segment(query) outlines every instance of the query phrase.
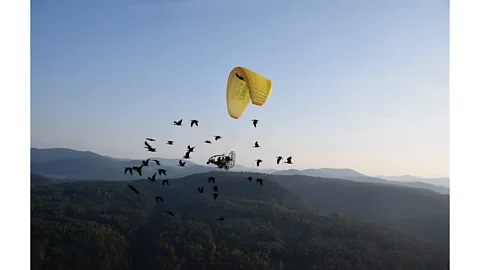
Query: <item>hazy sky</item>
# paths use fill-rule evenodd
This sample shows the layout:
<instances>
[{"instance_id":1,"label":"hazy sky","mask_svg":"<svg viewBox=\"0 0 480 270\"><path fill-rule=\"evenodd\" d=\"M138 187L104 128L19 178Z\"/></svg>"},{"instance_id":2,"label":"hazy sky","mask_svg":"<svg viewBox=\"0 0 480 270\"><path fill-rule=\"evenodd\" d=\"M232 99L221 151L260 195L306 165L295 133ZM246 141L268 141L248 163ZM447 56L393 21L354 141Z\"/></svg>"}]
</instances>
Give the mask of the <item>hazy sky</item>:
<instances>
[{"instance_id":1,"label":"hazy sky","mask_svg":"<svg viewBox=\"0 0 480 270\"><path fill-rule=\"evenodd\" d=\"M449 20L447 1L429 0L386 1L330 0L254 0L232 1L223 0L117 1L43 1L32 6L31 61L32 147L62 147L91 151L117 157L143 158L150 155L142 148L145 136L157 137L158 157L181 157L187 144L198 146L192 160L203 164L210 155L235 149L238 164L253 166L256 158L264 159L264 167L281 169L318 167L351 168L371 175L394 175L409 174L426 177L449 176ZM226 78L234 66L246 66L274 81L272 94L264 107L250 106L239 121L230 118L226 109L225 94ZM199 128L172 126L172 120L200 119ZM275 165L276 155L293 156L294 166ZM214 145L201 144L206 139L211 139L215 133L225 137ZM250 121L254 117L260 119L259 127L255 130ZM178 144L172 147L165 146L165 140L175 140ZM251 148L256 139L262 148Z\"/></svg>"}]
</instances>

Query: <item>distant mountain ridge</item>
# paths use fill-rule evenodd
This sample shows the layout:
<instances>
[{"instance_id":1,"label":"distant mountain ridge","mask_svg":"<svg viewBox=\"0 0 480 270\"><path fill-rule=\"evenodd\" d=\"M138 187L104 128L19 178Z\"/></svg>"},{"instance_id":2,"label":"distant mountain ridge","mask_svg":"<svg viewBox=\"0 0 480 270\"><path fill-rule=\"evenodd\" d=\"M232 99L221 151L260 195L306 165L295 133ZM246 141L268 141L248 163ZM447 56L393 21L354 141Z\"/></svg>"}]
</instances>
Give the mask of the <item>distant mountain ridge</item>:
<instances>
[{"instance_id":1,"label":"distant mountain ridge","mask_svg":"<svg viewBox=\"0 0 480 270\"><path fill-rule=\"evenodd\" d=\"M352 169L347 169L324 168L320 169L316 169L296 170L294 169L277 171L272 174L279 175L303 175L317 177L342 179L360 182L374 183L385 184L404 186L415 188L427 189L443 194L449 194L449 189L448 187L417 181L413 181L409 182L403 181L386 180L386 179L368 176L358 172Z\"/></svg>"},{"instance_id":2,"label":"distant mountain ridge","mask_svg":"<svg viewBox=\"0 0 480 270\"><path fill-rule=\"evenodd\" d=\"M44 163L63 159L67 159L78 158L78 159L85 158L95 158L93 159L102 158L111 158L109 157L100 155L96 153L89 151L84 151L76 150L65 148L49 148L45 149L31 148L31 163Z\"/></svg>"},{"instance_id":3,"label":"distant mountain ridge","mask_svg":"<svg viewBox=\"0 0 480 270\"><path fill-rule=\"evenodd\" d=\"M80 151L62 148L55 148L45 149L31 148L31 172L53 178L59 178L93 180L131 180L136 178L140 178L137 173L132 176L123 172L124 168L130 166L135 166L140 164L142 160L130 159L123 159L104 156L88 151ZM178 165L178 159L158 158L152 156L151 160L155 159L159 160L161 164L161 168L166 169L169 178L177 178L186 176L191 174L211 171L213 168L202 166L187 160L185 167L181 168ZM149 166L144 168L142 172L145 177L153 174L159 166Z\"/></svg>"},{"instance_id":4,"label":"distant mountain ridge","mask_svg":"<svg viewBox=\"0 0 480 270\"><path fill-rule=\"evenodd\" d=\"M356 177L368 177L368 176L360 173L352 169L344 168L321 168L319 169L307 169L301 170L293 169L276 171L272 174L283 175L304 175L321 177L330 178L335 178Z\"/></svg>"},{"instance_id":5,"label":"distant mountain ridge","mask_svg":"<svg viewBox=\"0 0 480 270\"><path fill-rule=\"evenodd\" d=\"M391 181L408 182L420 182L447 187L451 186L450 185L450 178L446 177L425 178L409 175L404 175L402 176L377 176L377 177Z\"/></svg>"},{"instance_id":6,"label":"distant mountain ridge","mask_svg":"<svg viewBox=\"0 0 480 270\"><path fill-rule=\"evenodd\" d=\"M152 175L157 169L157 165L145 167L143 171L143 176L124 174L124 168L128 166L132 166L140 164L141 160L117 158L102 155L89 151L81 151L64 148L53 148L45 149L31 148L31 172L36 174L58 179L111 180L129 180L141 178ZM443 194L449 194L449 188L419 181L414 181L410 182L385 180L385 179L367 176L352 169L345 168L341 169L329 168L298 170L294 169L277 171L273 169L268 169L250 168L238 165L230 171L237 172L257 172L278 175L302 175L327 178L332 178L349 180L359 182L363 182L398 185L416 188L427 189ZM187 160L186 166L182 168L178 166L178 159L159 158L151 157L151 159L158 159L163 168L167 170L167 178L178 178L198 173L201 173L218 170L215 168L197 164Z\"/></svg>"}]
</instances>

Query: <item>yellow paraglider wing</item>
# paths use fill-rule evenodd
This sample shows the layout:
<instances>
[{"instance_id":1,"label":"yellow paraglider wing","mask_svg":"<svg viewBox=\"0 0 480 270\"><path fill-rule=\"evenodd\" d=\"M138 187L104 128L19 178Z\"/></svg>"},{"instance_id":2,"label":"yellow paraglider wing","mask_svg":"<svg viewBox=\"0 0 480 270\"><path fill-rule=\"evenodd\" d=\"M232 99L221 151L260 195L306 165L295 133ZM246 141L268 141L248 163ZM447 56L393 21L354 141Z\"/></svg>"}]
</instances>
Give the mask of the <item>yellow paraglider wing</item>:
<instances>
[{"instance_id":1,"label":"yellow paraglider wing","mask_svg":"<svg viewBox=\"0 0 480 270\"><path fill-rule=\"evenodd\" d=\"M267 101L271 93L272 87L272 81L253 71L242 67L235 67L230 73L227 83L226 93L227 99L227 107L229 115L233 118L238 119L243 113L251 101L254 105L261 106Z\"/></svg>"}]
</instances>

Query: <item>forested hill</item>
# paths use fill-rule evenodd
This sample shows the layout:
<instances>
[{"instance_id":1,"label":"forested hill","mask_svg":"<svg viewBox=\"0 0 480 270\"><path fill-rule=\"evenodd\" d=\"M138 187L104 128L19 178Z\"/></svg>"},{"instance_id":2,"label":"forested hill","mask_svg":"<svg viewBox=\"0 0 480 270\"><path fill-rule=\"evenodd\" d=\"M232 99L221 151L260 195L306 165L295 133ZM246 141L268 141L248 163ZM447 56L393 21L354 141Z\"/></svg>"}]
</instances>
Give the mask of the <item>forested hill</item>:
<instances>
[{"instance_id":1,"label":"forested hill","mask_svg":"<svg viewBox=\"0 0 480 270\"><path fill-rule=\"evenodd\" d=\"M344 180L304 176L275 176L274 181L290 190L307 202L317 208L329 212L338 212L356 219L381 221L392 225L407 232L442 245L449 246L449 195L443 195L429 190L383 184L357 182Z\"/></svg>"},{"instance_id":2,"label":"forested hill","mask_svg":"<svg viewBox=\"0 0 480 270\"><path fill-rule=\"evenodd\" d=\"M212 199L212 184L208 184L207 177L213 174L202 174L171 180L168 186L141 180L133 182L81 181L53 184L32 185L32 269L252 269L449 269L448 246L437 245L381 223L356 221L336 214L324 216L304 205L300 197L276 182L276 178L268 179L266 175L254 175L254 181L248 182L245 174L216 173L216 184L219 188L219 200ZM262 186L253 182L259 177L265 178ZM205 186L205 193L199 193L195 190L199 186ZM141 194L135 194L127 185L133 185ZM155 202L154 196L162 196L164 202ZM167 215L164 210L171 210L175 216ZM217 220L221 216L225 217L223 221Z\"/></svg>"}]
</instances>

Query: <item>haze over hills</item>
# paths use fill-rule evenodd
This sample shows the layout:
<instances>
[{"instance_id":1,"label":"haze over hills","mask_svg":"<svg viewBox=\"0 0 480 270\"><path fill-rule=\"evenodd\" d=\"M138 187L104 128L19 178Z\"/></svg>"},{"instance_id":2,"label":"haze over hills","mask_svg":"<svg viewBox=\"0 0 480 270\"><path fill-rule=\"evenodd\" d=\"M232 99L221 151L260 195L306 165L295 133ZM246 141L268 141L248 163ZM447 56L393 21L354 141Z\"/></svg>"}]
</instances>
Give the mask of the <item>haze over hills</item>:
<instances>
[{"instance_id":1,"label":"haze over hills","mask_svg":"<svg viewBox=\"0 0 480 270\"><path fill-rule=\"evenodd\" d=\"M130 180L135 177L123 173L123 169L128 166L132 166L140 164L141 160L127 159L123 159L100 155L96 153L88 151L80 151L64 148L53 148L45 149L31 148L31 172L49 177L62 179L65 178L72 179L95 180ZM296 170L294 169L277 171L273 169L251 168L237 165L230 171L237 172L251 172L272 173L276 175L302 175L329 178L343 179L360 182L390 184L417 188L428 189L443 194L449 194L449 188L419 181L412 182L398 181L391 181L380 178L372 177L363 174L351 169L337 169L331 168ZM171 159L156 157L151 157L151 159L158 159L164 169L167 169L167 178L178 178L193 174L212 171L216 171L216 168L197 164L188 160L185 167L178 167L178 159ZM150 176L156 171L157 165L145 167L143 172L143 176Z\"/></svg>"},{"instance_id":2,"label":"haze over hills","mask_svg":"<svg viewBox=\"0 0 480 270\"><path fill-rule=\"evenodd\" d=\"M315 176L329 178L338 178L343 179L353 177L369 177L356 171L352 169L344 168L321 168L319 169L309 169L299 170L293 169L276 171L274 174L283 175L302 175Z\"/></svg>"},{"instance_id":3,"label":"haze over hills","mask_svg":"<svg viewBox=\"0 0 480 270\"><path fill-rule=\"evenodd\" d=\"M378 176L376 177L392 181L405 182L421 182L429 184L438 185L446 187L450 187L450 178L446 177L430 178L425 178L414 176L408 175L404 175L402 176Z\"/></svg>"},{"instance_id":4,"label":"haze over hills","mask_svg":"<svg viewBox=\"0 0 480 270\"><path fill-rule=\"evenodd\" d=\"M86 151L80 151L63 148L55 148L45 149L31 148L31 172L54 178L61 178L91 180L130 180L134 177L123 172L124 168L128 166L137 166L142 160L113 158ZM151 160L156 159L160 161L162 168L167 170L168 178L177 178L196 173L211 171L213 168L202 166L187 160L184 168L179 168L177 159L172 159L152 157ZM143 172L145 176L151 176L156 170L156 163L155 166L149 166L144 168Z\"/></svg>"},{"instance_id":5,"label":"haze over hills","mask_svg":"<svg viewBox=\"0 0 480 270\"><path fill-rule=\"evenodd\" d=\"M290 190L312 205L330 212L338 212L357 219L382 221L393 224L418 236L444 243L448 243L449 201L449 195L444 195L428 190L388 184L358 182L345 180L297 175L275 175L274 181Z\"/></svg>"},{"instance_id":6,"label":"haze over hills","mask_svg":"<svg viewBox=\"0 0 480 270\"><path fill-rule=\"evenodd\" d=\"M325 168L320 169L316 169L296 170L294 169L277 171L272 174L279 175L301 175L317 177L329 178L333 178L344 179L359 182L390 184L410 187L417 188L427 189L443 194L449 194L449 188L447 187L434 185L434 184L425 183L418 181L406 182L408 181L399 181L387 180L380 178L368 176L360 173L352 169L343 169Z\"/></svg>"}]
</instances>

